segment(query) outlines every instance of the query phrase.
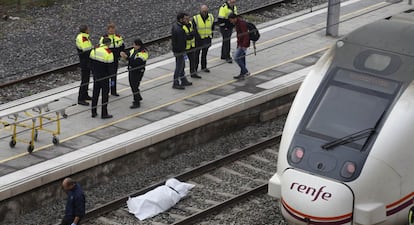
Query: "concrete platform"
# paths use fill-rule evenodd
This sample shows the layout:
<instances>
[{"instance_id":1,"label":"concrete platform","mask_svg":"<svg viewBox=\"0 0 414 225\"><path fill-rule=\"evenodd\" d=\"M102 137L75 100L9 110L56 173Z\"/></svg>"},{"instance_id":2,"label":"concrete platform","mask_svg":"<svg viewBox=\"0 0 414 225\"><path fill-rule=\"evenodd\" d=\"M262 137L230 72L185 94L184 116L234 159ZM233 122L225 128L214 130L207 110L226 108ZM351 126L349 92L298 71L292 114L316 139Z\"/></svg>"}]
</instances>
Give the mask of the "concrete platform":
<instances>
[{"instance_id":1,"label":"concrete platform","mask_svg":"<svg viewBox=\"0 0 414 225\"><path fill-rule=\"evenodd\" d=\"M143 99L140 109L130 109L132 98L125 68L120 68L118 89L121 97L110 97L109 112L115 117L109 120L91 117L90 107L76 105L79 82L5 104L0 105L0 117L48 103L50 111L65 109L66 119L61 120L62 127L58 146L52 143L52 134L40 131L32 154L27 153L27 144L18 142L14 148L9 147L10 129L7 127L0 130L0 201L10 198L32 189L62 178L161 141L265 102L280 96L296 91L311 67L329 46L344 35L361 26L412 8L406 1L394 4L379 0L350 0L342 3L341 12L340 37L325 37L326 8L308 10L273 21L258 25L262 37L257 44L257 55L253 55L250 47L246 65L252 75L243 81L237 81L232 78L240 72L236 63L229 64L219 59L221 39L214 40L208 56L211 73L199 72L203 79L192 79L193 85L183 90L171 89L175 61L171 54L149 60L141 87ZM25 131L18 134L22 139L29 139L29 132ZM45 126L55 130L56 123L51 123ZM232 44L232 51L236 50L234 38Z\"/></svg>"}]
</instances>

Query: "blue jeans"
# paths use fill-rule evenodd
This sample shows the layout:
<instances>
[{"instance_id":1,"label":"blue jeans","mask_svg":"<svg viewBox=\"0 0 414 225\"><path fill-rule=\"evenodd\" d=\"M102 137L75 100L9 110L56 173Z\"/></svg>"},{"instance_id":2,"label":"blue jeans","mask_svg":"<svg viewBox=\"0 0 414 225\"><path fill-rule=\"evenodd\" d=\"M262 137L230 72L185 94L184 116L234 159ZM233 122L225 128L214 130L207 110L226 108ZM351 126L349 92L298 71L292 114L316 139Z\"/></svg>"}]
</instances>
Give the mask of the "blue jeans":
<instances>
[{"instance_id":1,"label":"blue jeans","mask_svg":"<svg viewBox=\"0 0 414 225\"><path fill-rule=\"evenodd\" d=\"M185 79L185 71L184 73L185 66L184 53L175 53L176 64L176 68L175 68L173 84L175 85L179 85L181 79L181 81Z\"/></svg>"},{"instance_id":2,"label":"blue jeans","mask_svg":"<svg viewBox=\"0 0 414 225\"><path fill-rule=\"evenodd\" d=\"M239 66L241 70L240 75L244 75L248 73L248 71L246 67L246 62L245 58L246 54L246 50L241 49L243 48L238 47L234 55L234 59Z\"/></svg>"}]
</instances>

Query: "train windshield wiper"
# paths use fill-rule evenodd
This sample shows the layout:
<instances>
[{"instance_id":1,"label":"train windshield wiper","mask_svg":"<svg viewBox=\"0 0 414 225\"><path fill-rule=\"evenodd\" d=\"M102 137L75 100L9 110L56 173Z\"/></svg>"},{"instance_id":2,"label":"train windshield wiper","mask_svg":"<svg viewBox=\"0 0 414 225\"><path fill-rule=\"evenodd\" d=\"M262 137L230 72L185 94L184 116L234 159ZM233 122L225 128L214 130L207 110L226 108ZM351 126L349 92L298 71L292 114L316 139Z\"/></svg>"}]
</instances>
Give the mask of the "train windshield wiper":
<instances>
[{"instance_id":1,"label":"train windshield wiper","mask_svg":"<svg viewBox=\"0 0 414 225\"><path fill-rule=\"evenodd\" d=\"M346 136L341 138L336 139L321 146L321 148L326 149L330 149L335 147L339 145L343 145L349 143L354 142L361 139L368 137L375 131L375 128L370 128L363 130Z\"/></svg>"}]
</instances>

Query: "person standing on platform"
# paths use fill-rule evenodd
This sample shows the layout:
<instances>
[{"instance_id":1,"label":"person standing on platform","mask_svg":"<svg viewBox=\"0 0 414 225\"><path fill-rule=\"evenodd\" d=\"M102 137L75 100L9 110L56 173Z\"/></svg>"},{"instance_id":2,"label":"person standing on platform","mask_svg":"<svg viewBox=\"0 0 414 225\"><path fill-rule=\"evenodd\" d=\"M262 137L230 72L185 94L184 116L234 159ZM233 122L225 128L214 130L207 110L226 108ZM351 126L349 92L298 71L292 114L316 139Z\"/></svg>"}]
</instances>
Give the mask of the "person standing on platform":
<instances>
[{"instance_id":1,"label":"person standing on platform","mask_svg":"<svg viewBox=\"0 0 414 225\"><path fill-rule=\"evenodd\" d=\"M221 59L225 60L229 63L232 63L232 60L230 54L231 47L230 44L232 34L233 26L228 19L228 16L232 13L236 15L237 15L237 6L235 5L236 1L237 0L229 0L223 4L219 9L218 15L218 19L217 23L219 24L220 28L220 32L222 36L222 38Z\"/></svg>"},{"instance_id":2,"label":"person standing on platform","mask_svg":"<svg viewBox=\"0 0 414 225\"><path fill-rule=\"evenodd\" d=\"M178 13L176 19L178 20L172 26L171 32L171 36L172 50L175 57L176 65L174 73L173 84L172 88L181 90L185 89L185 86L189 86L193 84L188 81L185 75L185 62L184 55L186 54L187 36L185 31L183 27L185 26L185 17L189 18L188 14L181 12Z\"/></svg>"},{"instance_id":3,"label":"person standing on platform","mask_svg":"<svg viewBox=\"0 0 414 225\"><path fill-rule=\"evenodd\" d=\"M186 35L186 55L188 56L190 67L190 76L193 78L200 78L202 77L197 75L196 64L196 51L195 44L196 30L194 30L194 26L192 22L191 23L190 18L187 14L187 16L185 16L183 21L184 23L183 30L185 31Z\"/></svg>"},{"instance_id":4,"label":"person standing on platform","mask_svg":"<svg viewBox=\"0 0 414 225\"><path fill-rule=\"evenodd\" d=\"M111 39L107 38L103 38L102 43L104 43L97 48L93 49L90 53L91 65L94 81L93 87L92 106L92 116L93 118L97 116L97 104L100 93L102 89L102 95L101 118L104 119L112 118L113 116L108 114L107 105L108 105L109 85L109 78L116 73L114 62L114 55L110 49L108 48L111 43Z\"/></svg>"},{"instance_id":5,"label":"person standing on platform","mask_svg":"<svg viewBox=\"0 0 414 225\"><path fill-rule=\"evenodd\" d=\"M114 56L114 62L115 72L111 78L110 87L110 91L111 95L116 96L120 96L117 92L117 76L118 64L120 57L120 51L124 51L125 47L123 39L121 35L117 34L116 33L115 23L109 23L107 27L107 34L101 37L100 42L100 44L104 43L102 42L103 38L108 38L111 40L111 44L109 46L110 50L113 52Z\"/></svg>"},{"instance_id":6,"label":"person standing on platform","mask_svg":"<svg viewBox=\"0 0 414 225\"><path fill-rule=\"evenodd\" d=\"M62 183L62 187L65 192L67 192L67 200L65 210L65 215L63 219L62 220L61 225L80 225L81 223L80 222L82 218L85 214L85 196L82 189L80 185L73 180L73 179L68 177L64 179Z\"/></svg>"},{"instance_id":7,"label":"person standing on platform","mask_svg":"<svg viewBox=\"0 0 414 225\"><path fill-rule=\"evenodd\" d=\"M214 25L214 16L208 12L208 5L202 5L200 9L200 13L194 16L193 19L194 28L197 32L196 37L196 48L195 59L196 71L198 70L198 66L200 61L200 51L201 53L201 70L208 73L211 71L207 67L207 56L208 50L211 45L213 35Z\"/></svg>"},{"instance_id":8,"label":"person standing on platform","mask_svg":"<svg viewBox=\"0 0 414 225\"><path fill-rule=\"evenodd\" d=\"M90 78L90 69L89 56L90 52L93 47L92 43L89 37L89 30L87 25L81 25L79 28L80 33L76 36L76 46L80 61L81 75L81 82L79 90L78 99L78 104L80 105L89 106L89 103L85 101L93 99L88 95L88 89Z\"/></svg>"},{"instance_id":9,"label":"person standing on platform","mask_svg":"<svg viewBox=\"0 0 414 225\"><path fill-rule=\"evenodd\" d=\"M248 29L247 24L242 18L232 13L228 17L231 23L235 25L237 34L237 47L236 51L234 55L234 58L241 70L239 75L238 76L234 76L235 79L239 79L243 80L246 76L250 75L250 74L246 67L246 62L245 58L247 49L250 45L250 41Z\"/></svg>"},{"instance_id":10,"label":"person standing on platform","mask_svg":"<svg viewBox=\"0 0 414 225\"><path fill-rule=\"evenodd\" d=\"M142 79L145 71L145 67L149 54L143 43L141 39L135 39L133 44L133 48L127 53L123 52L119 53L121 57L128 60L129 79L129 83L133 94L133 102L130 108L132 109L140 107L140 102L142 99L139 88Z\"/></svg>"}]
</instances>

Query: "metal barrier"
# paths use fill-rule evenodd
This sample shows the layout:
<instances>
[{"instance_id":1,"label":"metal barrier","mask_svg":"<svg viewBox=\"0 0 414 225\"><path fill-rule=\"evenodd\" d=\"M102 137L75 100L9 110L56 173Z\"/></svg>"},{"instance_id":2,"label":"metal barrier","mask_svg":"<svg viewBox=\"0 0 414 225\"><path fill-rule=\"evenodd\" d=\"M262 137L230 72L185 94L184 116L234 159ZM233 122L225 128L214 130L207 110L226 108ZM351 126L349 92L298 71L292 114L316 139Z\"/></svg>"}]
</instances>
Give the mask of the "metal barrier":
<instances>
[{"instance_id":1,"label":"metal barrier","mask_svg":"<svg viewBox=\"0 0 414 225\"><path fill-rule=\"evenodd\" d=\"M13 113L0 117L0 124L2 124L4 129L11 129L11 139L8 145L13 149L19 141L20 142L28 144L27 152L32 153L34 149L34 142L38 140L39 131L43 131L52 134L52 142L55 146L59 144L59 136L61 129L60 118L67 118L67 114L65 112L68 107L65 107L54 110L49 110L49 104L59 100L55 100L44 104L38 105L32 108ZM56 123L56 129L49 129L45 127L45 121L49 121L51 123ZM25 139L17 136L22 134L26 131L30 131L30 137ZM18 131L18 128L24 128L22 131Z\"/></svg>"}]
</instances>

